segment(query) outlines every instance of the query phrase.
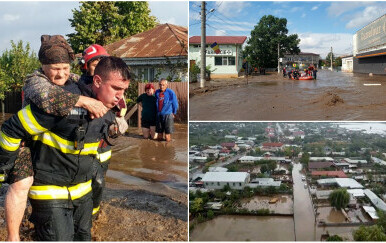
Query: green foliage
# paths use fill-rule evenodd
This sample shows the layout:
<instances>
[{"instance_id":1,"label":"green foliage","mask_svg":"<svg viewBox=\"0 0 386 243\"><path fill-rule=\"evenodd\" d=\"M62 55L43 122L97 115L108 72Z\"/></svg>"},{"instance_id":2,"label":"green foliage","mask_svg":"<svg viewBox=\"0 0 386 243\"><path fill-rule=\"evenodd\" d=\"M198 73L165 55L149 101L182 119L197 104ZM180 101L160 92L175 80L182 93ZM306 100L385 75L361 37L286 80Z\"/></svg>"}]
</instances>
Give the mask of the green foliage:
<instances>
[{"instance_id":1,"label":"green foliage","mask_svg":"<svg viewBox=\"0 0 386 243\"><path fill-rule=\"evenodd\" d=\"M330 194L329 199L331 206L335 207L338 210L347 207L348 204L350 199L350 195L349 194L345 188L341 189L339 189L335 190Z\"/></svg>"},{"instance_id":2,"label":"green foliage","mask_svg":"<svg viewBox=\"0 0 386 243\"><path fill-rule=\"evenodd\" d=\"M0 58L0 99L5 99L5 92L11 90L16 91L20 91L23 85L23 81L26 76L31 73L41 65L35 53L31 49L29 43L24 46L21 40L16 44L11 39L11 49L4 51Z\"/></svg>"},{"instance_id":3,"label":"green foliage","mask_svg":"<svg viewBox=\"0 0 386 243\"><path fill-rule=\"evenodd\" d=\"M354 231L353 235L355 241L386 241L386 235L383 231L383 228L378 225L374 225L368 227L360 226L358 230Z\"/></svg>"},{"instance_id":4,"label":"green foliage","mask_svg":"<svg viewBox=\"0 0 386 243\"><path fill-rule=\"evenodd\" d=\"M75 52L80 53L91 44L96 43L103 46L129 36L137 34L155 27L157 23L156 17L150 15L149 2L139 1L120 1L116 2L112 1L103 1L93 2L85 1L80 3L79 9L73 9L73 18L69 19L71 26L75 29L75 33L68 34L69 39L68 40Z\"/></svg>"},{"instance_id":5,"label":"green foliage","mask_svg":"<svg viewBox=\"0 0 386 243\"><path fill-rule=\"evenodd\" d=\"M249 39L244 53L248 60L253 66L266 67L277 67L277 59L278 43L280 46L280 54L282 58L285 53L297 54L301 51L298 46L300 42L297 34L288 35L287 23L287 19L283 18L278 18L271 15L264 15L251 32L251 38Z\"/></svg>"},{"instance_id":6,"label":"green foliage","mask_svg":"<svg viewBox=\"0 0 386 243\"><path fill-rule=\"evenodd\" d=\"M204 209L204 203L202 198L195 198L194 202L193 203L190 207L190 212L194 214L196 214L203 211Z\"/></svg>"},{"instance_id":7,"label":"green foliage","mask_svg":"<svg viewBox=\"0 0 386 243\"><path fill-rule=\"evenodd\" d=\"M343 241L343 238L337 235L332 235L334 236L330 236L325 240L328 241Z\"/></svg>"},{"instance_id":8,"label":"green foliage","mask_svg":"<svg viewBox=\"0 0 386 243\"><path fill-rule=\"evenodd\" d=\"M260 169L261 173L265 173L269 171L268 165L264 164L263 164Z\"/></svg>"},{"instance_id":9,"label":"green foliage","mask_svg":"<svg viewBox=\"0 0 386 243\"><path fill-rule=\"evenodd\" d=\"M308 152L304 152L302 155L301 160L300 158L300 163L305 164L309 165L308 164L310 159L310 154Z\"/></svg>"},{"instance_id":10,"label":"green foliage","mask_svg":"<svg viewBox=\"0 0 386 243\"><path fill-rule=\"evenodd\" d=\"M207 215L208 219L213 219L214 217L214 212L212 210L208 210Z\"/></svg>"},{"instance_id":11,"label":"green foliage","mask_svg":"<svg viewBox=\"0 0 386 243\"><path fill-rule=\"evenodd\" d=\"M382 227L384 233L386 234L386 212L379 210L377 212L378 217L379 217L377 221L377 225L381 227Z\"/></svg>"}]
</instances>

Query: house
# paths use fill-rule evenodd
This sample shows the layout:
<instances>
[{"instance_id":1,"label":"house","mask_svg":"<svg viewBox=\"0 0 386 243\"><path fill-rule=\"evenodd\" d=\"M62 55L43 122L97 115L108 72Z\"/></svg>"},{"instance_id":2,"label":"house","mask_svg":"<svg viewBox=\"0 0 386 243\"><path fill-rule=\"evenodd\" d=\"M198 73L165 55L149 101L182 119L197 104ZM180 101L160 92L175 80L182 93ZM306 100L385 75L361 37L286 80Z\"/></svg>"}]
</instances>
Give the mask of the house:
<instances>
[{"instance_id":1,"label":"house","mask_svg":"<svg viewBox=\"0 0 386 243\"><path fill-rule=\"evenodd\" d=\"M342 59L342 72L353 72L353 56L351 55L349 56L343 56Z\"/></svg>"},{"instance_id":2,"label":"house","mask_svg":"<svg viewBox=\"0 0 386 243\"><path fill-rule=\"evenodd\" d=\"M376 208L385 212L386 212L386 203L373 192L371 190L367 189L364 190L365 195L369 198L371 202Z\"/></svg>"},{"instance_id":3,"label":"house","mask_svg":"<svg viewBox=\"0 0 386 243\"><path fill-rule=\"evenodd\" d=\"M254 163L255 161L268 160L284 163L288 163L288 160L284 157L262 157L248 156L244 156L238 159L242 163ZM291 160L289 160L289 162L291 162Z\"/></svg>"},{"instance_id":4,"label":"house","mask_svg":"<svg viewBox=\"0 0 386 243\"><path fill-rule=\"evenodd\" d=\"M312 171L311 176L314 177L322 177L322 176L338 178L347 178L347 175L342 171Z\"/></svg>"},{"instance_id":5,"label":"house","mask_svg":"<svg viewBox=\"0 0 386 243\"><path fill-rule=\"evenodd\" d=\"M237 150L238 147L237 147L236 143L232 142L234 143L222 143L221 145L222 147L227 149L230 150Z\"/></svg>"},{"instance_id":6,"label":"house","mask_svg":"<svg viewBox=\"0 0 386 243\"><path fill-rule=\"evenodd\" d=\"M386 165L386 161L380 159L376 157L371 156L373 157L371 157L372 162L377 163L375 164Z\"/></svg>"},{"instance_id":7,"label":"house","mask_svg":"<svg viewBox=\"0 0 386 243\"><path fill-rule=\"evenodd\" d=\"M210 149L206 149L206 150L201 151L202 156L212 158L218 158L219 152L219 150Z\"/></svg>"},{"instance_id":8,"label":"house","mask_svg":"<svg viewBox=\"0 0 386 243\"><path fill-rule=\"evenodd\" d=\"M228 170L227 168L221 167L209 167L208 170L210 172L227 172Z\"/></svg>"},{"instance_id":9,"label":"house","mask_svg":"<svg viewBox=\"0 0 386 243\"><path fill-rule=\"evenodd\" d=\"M334 160L333 158L329 157L310 157L309 161L311 162L320 161L324 161L333 162Z\"/></svg>"},{"instance_id":10,"label":"house","mask_svg":"<svg viewBox=\"0 0 386 243\"><path fill-rule=\"evenodd\" d=\"M209 157L195 156L189 156L189 162L194 162L203 163L207 162L207 158Z\"/></svg>"},{"instance_id":11,"label":"house","mask_svg":"<svg viewBox=\"0 0 386 243\"><path fill-rule=\"evenodd\" d=\"M350 164L357 164L355 165L360 164L367 164L367 160L355 159L347 158L345 158L340 161L346 162Z\"/></svg>"},{"instance_id":12,"label":"house","mask_svg":"<svg viewBox=\"0 0 386 243\"><path fill-rule=\"evenodd\" d=\"M284 144L282 143L263 143L260 149L262 150L260 151L268 151L273 152L278 151L282 151L283 149Z\"/></svg>"},{"instance_id":13,"label":"house","mask_svg":"<svg viewBox=\"0 0 386 243\"><path fill-rule=\"evenodd\" d=\"M281 181L274 181L274 179L272 178L256 178L252 180L250 184L247 185L252 188L259 187L269 187L271 186L276 187L280 187L281 183Z\"/></svg>"},{"instance_id":14,"label":"house","mask_svg":"<svg viewBox=\"0 0 386 243\"><path fill-rule=\"evenodd\" d=\"M187 67L188 47L188 29L185 27L174 25L166 23L167 24L161 24L152 29L123 39L105 46L105 48L110 55L122 58L136 76L136 80L149 81L159 80L162 78L168 78L174 80L188 81Z\"/></svg>"},{"instance_id":15,"label":"house","mask_svg":"<svg viewBox=\"0 0 386 243\"><path fill-rule=\"evenodd\" d=\"M311 171L321 170L334 167L334 163L332 162L309 162L308 165L308 170Z\"/></svg>"},{"instance_id":16,"label":"house","mask_svg":"<svg viewBox=\"0 0 386 243\"><path fill-rule=\"evenodd\" d=\"M213 70L211 73L211 78L233 78L238 77L243 62L242 47L247 38L246 36L206 36L206 65L211 66ZM189 50L190 66L195 65L200 62L201 54L201 36L192 36L189 40ZM218 45L220 52L216 53L210 46L215 43Z\"/></svg>"},{"instance_id":17,"label":"house","mask_svg":"<svg viewBox=\"0 0 386 243\"><path fill-rule=\"evenodd\" d=\"M204 183L205 188L210 189L223 189L225 185L227 185L232 189L242 190L249 182L250 181L250 177L249 173L245 172L207 172L203 178L202 180Z\"/></svg>"},{"instance_id":18,"label":"house","mask_svg":"<svg viewBox=\"0 0 386 243\"><path fill-rule=\"evenodd\" d=\"M321 186L337 186L341 188L356 189L363 189L364 187L359 183L355 180L350 178L330 178L328 179L321 179L317 180L317 184Z\"/></svg>"},{"instance_id":19,"label":"house","mask_svg":"<svg viewBox=\"0 0 386 243\"><path fill-rule=\"evenodd\" d=\"M228 139L235 139L233 140L237 139L237 136L233 135L225 135L225 138Z\"/></svg>"}]
</instances>

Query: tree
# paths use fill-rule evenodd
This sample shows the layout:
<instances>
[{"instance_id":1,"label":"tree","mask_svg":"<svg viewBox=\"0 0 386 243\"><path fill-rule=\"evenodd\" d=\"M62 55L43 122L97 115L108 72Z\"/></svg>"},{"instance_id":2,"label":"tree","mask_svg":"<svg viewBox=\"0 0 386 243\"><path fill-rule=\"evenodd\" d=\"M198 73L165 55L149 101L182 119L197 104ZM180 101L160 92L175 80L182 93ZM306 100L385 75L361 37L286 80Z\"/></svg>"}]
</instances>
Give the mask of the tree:
<instances>
[{"instance_id":1,"label":"tree","mask_svg":"<svg viewBox=\"0 0 386 243\"><path fill-rule=\"evenodd\" d=\"M195 214L200 212L203 211L204 207L202 206L204 205L203 200L202 198L196 198L193 202L193 203L190 207L190 209L191 213Z\"/></svg>"},{"instance_id":2,"label":"tree","mask_svg":"<svg viewBox=\"0 0 386 243\"><path fill-rule=\"evenodd\" d=\"M8 49L1 55L0 60L0 99L4 100L5 96L5 92L12 90L20 91L23 85L23 81L26 76L31 73L41 65L35 53L31 49L28 42L24 47L23 41L20 40L17 44L11 39L11 48L9 51Z\"/></svg>"},{"instance_id":3,"label":"tree","mask_svg":"<svg viewBox=\"0 0 386 243\"><path fill-rule=\"evenodd\" d=\"M328 241L343 241L343 238L337 235L332 235L334 236L330 236L325 240Z\"/></svg>"},{"instance_id":4,"label":"tree","mask_svg":"<svg viewBox=\"0 0 386 243\"><path fill-rule=\"evenodd\" d=\"M264 173L268 171L269 169L267 165L265 164L263 164L260 169L261 173Z\"/></svg>"},{"instance_id":5,"label":"tree","mask_svg":"<svg viewBox=\"0 0 386 243\"><path fill-rule=\"evenodd\" d=\"M79 10L73 8L73 18L69 19L71 26L75 29L75 33L68 34L68 41L76 53L80 53L91 44L96 43L103 46L126 37L148 30L155 27L157 23L156 17L150 15L150 11L148 2L142 1L116 1L104 1L92 2L86 1L81 3Z\"/></svg>"},{"instance_id":6,"label":"tree","mask_svg":"<svg viewBox=\"0 0 386 243\"><path fill-rule=\"evenodd\" d=\"M308 152L304 152L302 155L301 160L300 158L300 163L305 164L307 165L310 159L310 154Z\"/></svg>"},{"instance_id":7,"label":"tree","mask_svg":"<svg viewBox=\"0 0 386 243\"><path fill-rule=\"evenodd\" d=\"M378 210L377 213L378 217L379 217L377 221L377 225L381 227L382 227L384 233L386 234L386 213L384 211Z\"/></svg>"},{"instance_id":8,"label":"tree","mask_svg":"<svg viewBox=\"0 0 386 243\"><path fill-rule=\"evenodd\" d=\"M350 199L350 195L349 194L345 188L341 189L339 189L335 190L330 194L329 199L331 206L335 207L338 211L339 210L346 207L348 204Z\"/></svg>"},{"instance_id":9,"label":"tree","mask_svg":"<svg viewBox=\"0 0 386 243\"><path fill-rule=\"evenodd\" d=\"M249 39L244 53L248 60L253 66L266 67L277 67L278 55L277 56L278 48L279 43L280 55L282 57L286 54L297 54L301 51L298 46L300 42L297 34L288 35L287 22L287 18L278 18L271 15L264 15L251 32L251 38Z\"/></svg>"},{"instance_id":10,"label":"tree","mask_svg":"<svg viewBox=\"0 0 386 243\"><path fill-rule=\"evenodd\" d=\"M354 239L356 241L386 241L386 235L383 231L382 227L381 227L378 225L375 225L367 227L363 226L359 226L361 227L353 233Z\"/></svg>"}]
</instances>

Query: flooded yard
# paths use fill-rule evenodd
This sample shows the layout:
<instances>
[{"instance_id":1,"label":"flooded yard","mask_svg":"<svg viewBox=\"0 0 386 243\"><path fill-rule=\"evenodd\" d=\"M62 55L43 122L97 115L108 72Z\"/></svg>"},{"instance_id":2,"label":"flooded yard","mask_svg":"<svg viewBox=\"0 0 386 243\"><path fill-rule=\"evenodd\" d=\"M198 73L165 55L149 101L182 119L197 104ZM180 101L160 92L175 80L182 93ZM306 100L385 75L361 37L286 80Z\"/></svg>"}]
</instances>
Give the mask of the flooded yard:
<instances>
[{"instance_id":1,"label":"flooded yard","mask_svg":"<svg viewBox=\"0 0 386 243\"><path fill-rule=\"evenodd\" d=\"M295 241L293 217L267 216L237 216L225 215L223 216L219 216L214 219L197 225L194 229L190 231L190 241Z\"/></svg>"},{"instance_id":2,"label":"flooded yard","mask_svg":"<svg viewBox=\"0 0 386 243\"><path fill-rule=\"evenodd\" d=\"M252 198L248 199L244 199L241 201L242 205L242 208L245 208L249 210L268 209L272 212L279 214L292 214L293 212L293 201L292 196L288 195L278 195L270 197L264 196L256 196ZM279 200L275 203L270 204L269 201L274 198L276 198Z\"/></svg>"},{"instance_id":3,"label":"flooded yard","mask_svg":"<svg viewBox=\"0 0 386 243\"><path fill-rule=\"evenodd\" d=\"M370 76L362 74L335 72L319 70L317 80L307 81L290 80L274 73L267 75L250 77L247 85L246 79L232 79L236 85L226 87L232 80L224 80L224 86L221 88L221 80L213 81L217 87L214 91L199 93L190 98L189 106L190 112L190 120L386 120L385 110L386 106L386 81L385 76ZM190 89L194 89L198 84L191 84ZM210 87L210 81L207 86Z\"/></svg>"}]
</instances>

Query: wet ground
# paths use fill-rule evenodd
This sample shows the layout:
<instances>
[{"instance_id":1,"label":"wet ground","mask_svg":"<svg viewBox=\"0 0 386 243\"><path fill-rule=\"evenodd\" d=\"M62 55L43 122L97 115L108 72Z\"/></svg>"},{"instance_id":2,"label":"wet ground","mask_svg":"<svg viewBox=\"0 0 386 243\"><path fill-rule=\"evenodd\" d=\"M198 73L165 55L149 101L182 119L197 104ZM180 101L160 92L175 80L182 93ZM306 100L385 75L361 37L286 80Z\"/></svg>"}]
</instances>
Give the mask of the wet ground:
<instances>
[{"instance_id":1,"label":"wet ground","mask_svg":"<svg viewBox=\"0 0 386 243\"><path fill-rule=\"evenodd\" d=\"M187 220L188 216L187 183L187 124L175 124L176 130L171 143L146 140L142 139L140 132L137 128L130 128L129 133L125 136L118 138L117 145L113 147L113 152L106 180L106 189L101 207L101 212L97 220L93 222L92 234L95 241L188 241L188 227ZM6 236L3 202L6 189L4 187L0 193L0 241L4 241ZM33 240L33 225L24 219L22 229L22 240Z\"/></svg>"},{"instance_id":2,"label":"wet ground","mask_svg":"<svg viewBox=\"0 0 386 243\"><path fill-rule=\"evenodd\" d=\"M200 89L197 83L190 83L189 120L313 120L386 120L386 115L384 111L386 107L386 76L372 76L361 74L335 72L319 70L317 80L309 81L302 81L290 80L274 73L262 76L253 76L248 78L248 84L245 78L218 80L207 82L205 88Z\"/></svg>"}]
</instances>

